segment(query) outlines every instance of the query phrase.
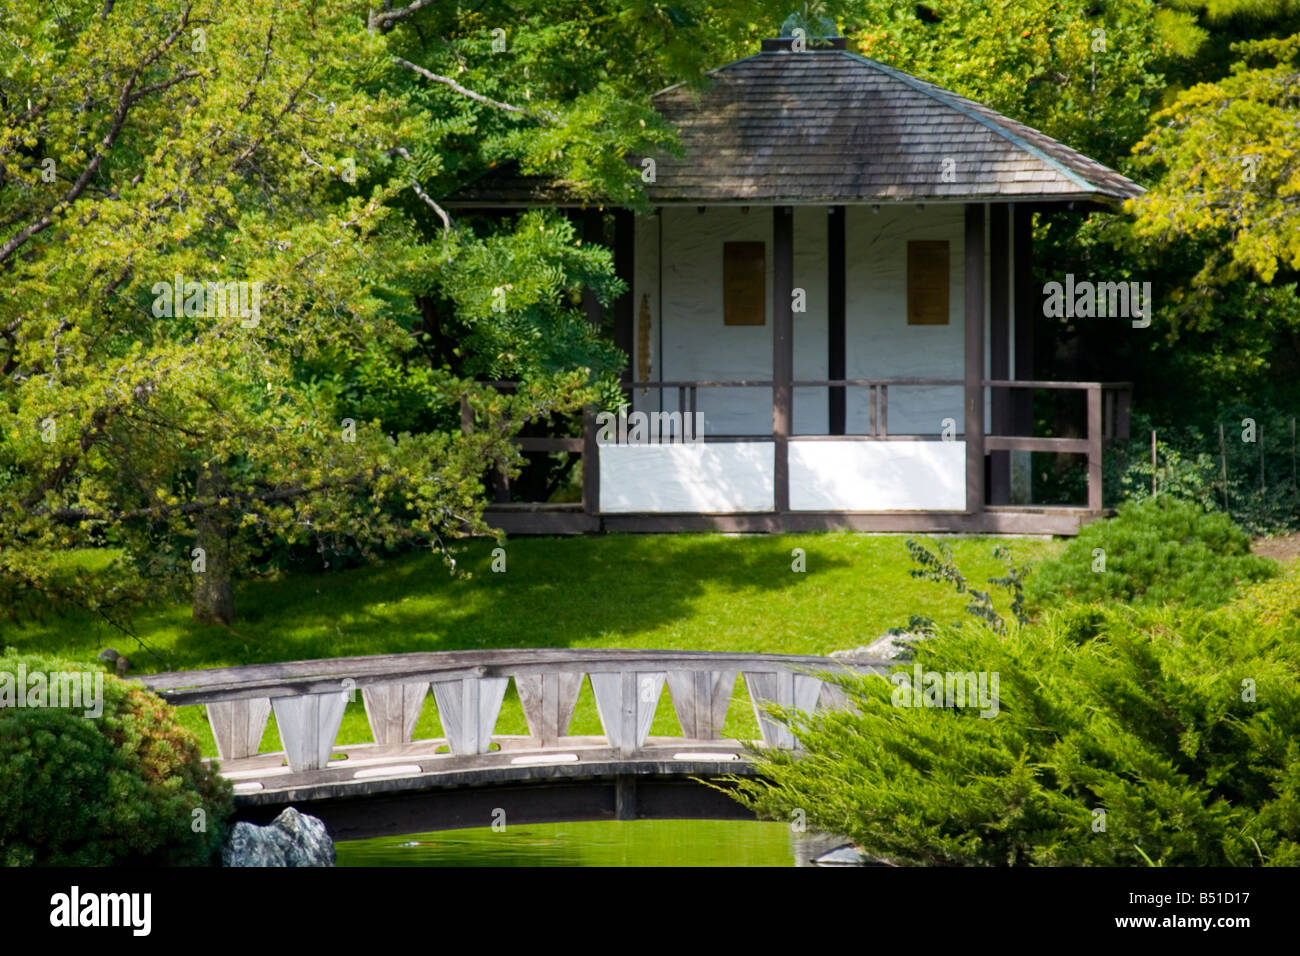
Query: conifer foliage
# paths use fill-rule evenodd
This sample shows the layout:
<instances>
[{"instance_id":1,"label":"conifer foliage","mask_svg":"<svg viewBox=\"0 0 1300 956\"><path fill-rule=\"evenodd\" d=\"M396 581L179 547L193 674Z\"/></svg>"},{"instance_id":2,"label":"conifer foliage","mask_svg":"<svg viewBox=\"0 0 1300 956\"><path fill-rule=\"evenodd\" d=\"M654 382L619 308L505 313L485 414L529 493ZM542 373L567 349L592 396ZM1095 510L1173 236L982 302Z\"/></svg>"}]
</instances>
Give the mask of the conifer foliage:
<instances>
[{"instance_id":1,"label":"conifer foliage","mask_svg":"<svg viewBox=\"0 0 1300 956\"><path fill-rule=\"evenodd\" d=\"M981 673L998 675L996 716L981 718L978 708L923 706L877 675L840 679L855 708L802 714L782 711L805 751L755 750L761 777L734 781L740 801L770 819L805 820L810 828L845 835L872 857L903 865L1300 865L1300 573L1246 593L1235 604L1210 612L1192 609L1131 610L1110 605L1075 606L1049 613L1041 623L1000 634L978 621L944 629L916 645L915 659L899 667L898 680L910 684L915 669L942 676Z\"/></svg>"}]
</instances>

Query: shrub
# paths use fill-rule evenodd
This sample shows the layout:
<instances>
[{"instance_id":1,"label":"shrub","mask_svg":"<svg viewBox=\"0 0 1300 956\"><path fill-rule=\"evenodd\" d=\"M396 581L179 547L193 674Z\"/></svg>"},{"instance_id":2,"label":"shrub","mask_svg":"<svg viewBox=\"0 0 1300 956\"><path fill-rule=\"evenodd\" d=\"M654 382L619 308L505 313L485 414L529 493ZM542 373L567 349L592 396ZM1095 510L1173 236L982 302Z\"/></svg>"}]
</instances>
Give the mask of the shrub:
<instances>
[{"instance_id":1,"label":"shrub","mask_svg":"<svg viewBox=\"0 0 1300 956\"><path fill-rule=\"evenodd\" d=\"M1207 607L1219 606L1231 599L1239 582L1256 582L1276 574L1276 564L1250 553L1250 539L1222 512L1207 511L1191 502L1165 497L1122 504L1114 518L1088 524L1058 557L1044 561L1027 583L1027 601L1040 609L1070 601L1116 601L1139 604L1182 603Z\"/></svg>"},{"instance_id":2,"label":"shrub","mask_svg":"<svg viewBox=\"0 0 1300 956\"><path fill-rule=\"evenodd\" d=\"M1296 481L1296 446L1292 434L1295 413L1279 406L1238 404L1224 407L1207 417L1206 427L1165 423L1158 426L1157 463L1154 470L1158 495L1194 501L1206 508L1225 508L1237 524L1256 535L1282 532L1300 527L1300 487ZM1151 496L1153 470L1150 455L1150 430L1158 425L1140 414L1133 417L1133 440L1115 447L1104 459L1105 501L1143 500ZM1081 482L1068 500L1079 501L1087 488ZM1242 426L1248 421L1254 422L1253 441L1242 440L1251 433ZM1224 425L1224 443L1219 443L1218 424ZM1082 472L1077 469L1067 474L1082 479ZM1227 473L1226 487L1222 477L1225 465Z\"/></svg>"},{"instance_id":3,"label":"shrub","mask_svg":"<svg viewBox=\"0 0 1300 956\"><path fill-rule=\"evenodd\" d=\"M917 567L908 571L911 577L952 585L958 593L970 595L965 611L985 621L999 633L1005 626L1005 618L995 609L991 591L984 591L974 587L956 565L951 548L944 542L938 541L933 552L923 544L910 538L905 541L908 552ZM988 583L1007 591L1010 596L1010 612L1020 624L1026 623L1024 582L1029 572L1029 567L1011 564L1009 550L1001 545L993 548L993 558L1003 560L1006 567L1004 576L987 578ZM890 628L890 633L928 634L934 630L934 621L927 617L913 614L906 626Z\"/></svg>"},{"instance_id":4,"label":"shrub","mask_svg":"<svg viewBox=\"0 0 1300 956\"><path fill-rule=\"evenodd\" d=\"M231 786L201 760L197 739L177 723L170 707L157 696L111 675L103 675L102 716L85 717L85 707L26 707L0 706L0 863L9 866L204 865L213 861L219 849L231 807ZM0 657L0 680L11 685L20 667L27 673L86 672L87 666L55 658L8 655ZM196 808L205 811L204 829L195 833Z\"/></svg>"},{"instance_id":5,"label":"shrub","mask_svg":"<svg viewBox=\"0 0 1300 956\"><path fill-rule=\"evenodd\" d=\"M997 716L983 720L976 709L894 706L894 687L877 676L837 678L855 706L850 711L778 712L806 749L799 753L752 748L759 778L733 779L737 799L766 818L789 820L801 808L810 827L846 836L873 857L905 865L1300 865L1300 614L1258 610L1261 592L1219 610L1098 608L1050 613L1040 624L999 634L984 625L947 628L915 647L915 664L938 673L988 672L999 675ZM1299 570L1292 570L1287 593L1300 598Z\"/></svg>"}]
</instances>

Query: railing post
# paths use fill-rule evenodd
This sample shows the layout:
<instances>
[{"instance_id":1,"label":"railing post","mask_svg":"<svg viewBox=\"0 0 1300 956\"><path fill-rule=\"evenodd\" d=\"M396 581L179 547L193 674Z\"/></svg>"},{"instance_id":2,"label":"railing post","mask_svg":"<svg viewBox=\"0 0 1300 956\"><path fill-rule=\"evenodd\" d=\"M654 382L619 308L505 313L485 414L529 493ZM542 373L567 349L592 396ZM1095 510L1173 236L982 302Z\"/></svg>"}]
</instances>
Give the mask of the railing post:
<instances>
[{"instance_id":1,"label":"railing post","mask_svg":"<svg viewBox=\"0 0 1300 956\"><path fill-rule=\"evenodd\" d=\"M220 759L224 761L246 758L257 754L271 708L270 698L246 698L235 700L210 702L205 707Z\"/></svg>"},{"instance_id":2,"label":"railing post","mask_svg":"<svg viewBox=\"0 0 1300 956\"><path fill-rule=\"evenodd\" d=\"M579 671L544 672L539 674L516 674L515 679L516 688L531 733L543 747L552 746L567 733L585 672Z\"/></svg>"},{"instance_id":3,"label":"railing post","mask_svg":"<svg viewBox=\"0 0 1300 956\"><path fill-rule=\"evenodd\" d=\"M417 682L382 684L365 687L362 691L363 701L373 740L377 745L392 746L412 742L414 729L429 691L429 681Z\"/></svg>"},{"instance_id":4,"label":"railing post","mask_svg":"<svg viewBox=\"0 0 1300 956\"><path fill-rule=\"evenodd\" d=\"M823 683L817 678L784 669L772 672L743 672L754 713L758 720L763 741L767 746L782 749L795 749L798 742L789 728L773 719L768 715L765 703L775 704L788 709L792 708L811 713L815 709L821 697Z\"/></svg>"},{"instance_id":5,"label":"railing post","mask_svg":"<svg viewBox=\"0 0 1300 956\"><path fill-rule=\"evenodd\" d=\"M719 739L738 672L733 669L669 671L667 675L670 696L684 736L691 739Z\"/></svg>"},{"instance_id":6,"label":"railing post","mask_svg":"<svg viewBox=\"0 0 1300 956\"><path fill-rule=\"evenodd\" d=\"M272 698L272 703L287 762L293 772L300 772L324 769L328 764L348 700L349 692L337 692Z\"/></svg>"},{"instance_id":7,"label":"railing post","mask_svg":"<svg viewBox=\"0 0 1300 956\"><path fill-rule=\"evenodd\" d=\"M436 704L450 750L453 754L466 755L489 753L491 739L509 681L508 677L466 677L466 678L432 682Z\"/></svg>"},{"instance_id":8,"label":"railing post","mask_svg":"<svg viewBox=\"0 0 1300 956\"><path fill-rule=\"evenodd\" d=\"M1101 513L1103 505L1102 470L1103 438L1102 431L1103 421L1102 390L1100 384L1090 384L1087 390L1088 490L1088 508L1090 512Z\"/></svg>"},{"instance_id":9,"label":"railing post","mask_svg":"<svg viewBox=\"0 0 1300 956\"><path fill-rule=\"evenodd\" d=\"M611 747L623 754L628 754L642 746L648 734L667 674L663 672L589 672L590 683L596 700L598 713Z\"/></svg>"}]
</instances>

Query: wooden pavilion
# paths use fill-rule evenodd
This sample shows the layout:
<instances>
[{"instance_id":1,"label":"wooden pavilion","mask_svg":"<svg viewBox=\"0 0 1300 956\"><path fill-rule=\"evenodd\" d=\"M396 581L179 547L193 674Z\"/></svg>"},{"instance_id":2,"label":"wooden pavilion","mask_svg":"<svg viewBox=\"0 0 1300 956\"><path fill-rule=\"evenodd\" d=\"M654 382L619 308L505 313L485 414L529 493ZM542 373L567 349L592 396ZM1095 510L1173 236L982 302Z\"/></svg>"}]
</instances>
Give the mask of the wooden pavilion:
<instances>
[{"instance_id":1,"label":"wooden pavilion","mask_svg":"<svg viewBox=\"0 0 1300 956\"><path fill-rule=\"evenodd\" d=\"M850 529L1071 534L1100 511L1103 439L1127 436L1129 392L1123 383L1038 381L1033 374L1033 337L1044 294L1032 286L1032 219L1034 212L1111 210L1142 191L1134 182L1026 125L906 73L847 51L843 37L803 48L788 38L763 41L761 52L715 70L702 94L678 84L655 95L656 108L679 128L684 156L641 159L653 213L601 209L551 182L499 168L457 192L447 206L501 214L539 206L569 209L590 241L612 241L616 267L630 288L611 310L614 342L633 359L624 383L634 428L600 429L590 415L582 439L523 439L525 450L562 449L583 454L584 500L580 506L497 502L488 520L510 532ZM1069 507L1033 504L1029 459L1031 452L1077 454L1088 475L1088 500ZM1033 438L1033 389L1081 391L1087 425L1081 438ZM600 306L589 296L588 315L601 322Z\"/></svg>"}]
</instances>

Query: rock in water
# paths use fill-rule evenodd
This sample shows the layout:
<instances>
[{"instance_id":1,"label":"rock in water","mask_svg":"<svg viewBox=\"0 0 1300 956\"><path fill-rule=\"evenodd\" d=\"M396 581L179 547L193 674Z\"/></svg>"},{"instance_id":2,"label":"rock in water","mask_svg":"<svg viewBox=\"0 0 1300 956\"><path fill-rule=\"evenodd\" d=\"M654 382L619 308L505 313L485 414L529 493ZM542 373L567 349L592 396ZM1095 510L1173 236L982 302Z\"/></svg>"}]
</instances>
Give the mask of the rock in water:
<instances>
[{"instance_id":1,"label":"rock in water","mask_svg":"<svg viewBox=\"0 0 1300 956\"><path fill-rule=\"evenodd\" d=\"M222 865L228 867L327 867L335 865L336 857L334 845L322 821L315 817L303 814L289 806L268 826L259 826L245 822L236 823L222 848Z\"/></svg>"},{"instance_id":2,"label":"rock in water","mask_svg":"<svg viewBox=\"0 0 1300 956\"><path fill-rule=\"evenodd\" d=\"M813 866L822 867L849 866L865 866L865 861L863 855L851 845L845 845L836 848L819 856L811 862Z\"/></svg>"}]
</instances>

